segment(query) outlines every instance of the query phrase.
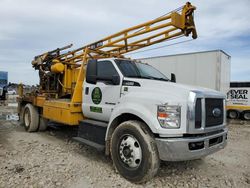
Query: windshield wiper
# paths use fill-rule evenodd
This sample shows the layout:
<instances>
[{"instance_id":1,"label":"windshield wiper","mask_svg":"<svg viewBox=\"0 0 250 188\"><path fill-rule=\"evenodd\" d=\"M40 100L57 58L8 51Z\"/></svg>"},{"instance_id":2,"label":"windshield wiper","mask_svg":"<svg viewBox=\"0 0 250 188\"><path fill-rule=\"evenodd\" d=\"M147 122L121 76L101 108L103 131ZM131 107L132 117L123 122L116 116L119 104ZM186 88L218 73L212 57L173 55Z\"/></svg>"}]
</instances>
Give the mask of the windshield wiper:
<instances>
[{"instance_id":1,"label":"windshield wiper","mask_svg":"<svg viewBox=\"0 0 250 188\"><path fill-rule=\"evenodd\" d=\"M126 76L124 77L133 78L141 78L141 76L139 75L135 76Z\"/></svg>"},{"instance_id":2,"label":"windshield wiper","mask_svg":"<svg viewBox=\"0 0 250 188\"><path fill-rule=\"evenodd\" d=\"M155 78L153 79L165 81L171 81L169 79L163 78Z\"/></svg>"},{"instance_id":3,"label":"windshield wiper","mask_svg":"<svg viewBox=\"0 0 250 188\"><path fill-rule=\"evenodd\" d=\"M153 79L153 77L144 76L138 75L134 76L127 76L125 77L131 78L135 78L148 79Z\"/></svg>"},{"instance_id":4,"label":"windshield wiper","mask_svg":"<svg viewBox=\"0 0 250 188\"><path fill-rule=\"evenodd\" d=\"M145 77L145 78L147 78L147 79L153 79L153 80L170 81L169 79L166 79L166 78L158 78L159 77L147 76L147 77ZM144 78L144 77L143 78Z\"/></svg>"},{"instance_id":5,"label":"windshield wiper","mask_svg":"<svg viewBox=\"0 0 250 188\"><path fill-rule=\"evenodd\" d=\"M127 77L132 78L136 78L147 79L156 80L167 81L171 81L169 79L163 78L159 78L151 76L144 76L139 75L135 76L127 76Z\"/></svg>"}]
</instances>

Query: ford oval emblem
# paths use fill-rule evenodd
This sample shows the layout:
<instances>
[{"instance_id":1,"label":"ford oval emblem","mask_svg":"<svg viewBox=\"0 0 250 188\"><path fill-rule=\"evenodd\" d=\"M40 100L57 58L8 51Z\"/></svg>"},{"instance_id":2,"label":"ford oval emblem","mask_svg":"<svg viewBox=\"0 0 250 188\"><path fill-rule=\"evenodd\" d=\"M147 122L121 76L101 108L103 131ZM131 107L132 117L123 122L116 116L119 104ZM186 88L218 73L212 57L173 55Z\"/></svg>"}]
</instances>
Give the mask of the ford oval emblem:
<instances>
[{"instance_id":1,"label":"ford oval emblem","mask_svg":"<svg viewBox=\"0 0 250 188\"><path fill-rule=\"evenodd\" d=\"M218 108L214 108L212 112L213 116L216 117L220 117L222 113L220 109Z\"/></svg>"}]
</instances>

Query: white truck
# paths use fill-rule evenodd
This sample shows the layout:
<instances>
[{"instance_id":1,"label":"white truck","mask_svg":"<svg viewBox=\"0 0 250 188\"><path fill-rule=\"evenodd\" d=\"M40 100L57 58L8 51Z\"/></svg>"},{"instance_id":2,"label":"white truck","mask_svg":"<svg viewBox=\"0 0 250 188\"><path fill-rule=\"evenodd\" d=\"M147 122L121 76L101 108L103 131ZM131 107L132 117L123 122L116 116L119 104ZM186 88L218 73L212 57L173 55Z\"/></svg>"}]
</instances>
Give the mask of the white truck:
<instances>
[{"instance_id":1,"label":"white truck","mask_svg":"<svg viewBox=\"0 0 250 188\"><path fill-rule=\"evenodd\" d=\"M174 11L140 25L129 28L98 41L72 51L61 53L61 51L71 47L71 45L38 55L32 62L32 66L39 71L40 83L37 91L24 95L20 94L19 103L19 112L21 121L28 132L33 132L46 129L48 120L66 124L70 126L78 126L78 136L73 139L101 150L104 150L106 155L111 156L115 167L121 175L130 181L138 183L146 181L153 177L158 171L160 160L167 161L179 161L197 159L215 152L225 147L227 142L226 114L225 109L225 95L214 90L198 88L175 83L174 76L170 79L151 66L125 58L123 54L184 35L187 36L192 33L193 39L197 38L193 17L193 12L196 8L189 1L185 5Z\"/></svg>"},{"instance_id":2,"label":"white truck","mask_svg":"<svg viewBox=\"0 0 250 188\"><path fill-rule=\"evenodd\" d=\"M250 82L231 82L230 85L230 89L227 94L227 105L228 117L232 119L235 119L242 118L246 120L250 120Z\"/></svg>"},{"instance_id":3,"label":"white truck","mask_svg":"<svg viewBox=\"0 0 250 188\"><path fill-rule=\"evenodd\" d=\"M89 62L87 68L87 73L83 90L84 96L82 106L82 113L90 119L96 119L91 121L87 120L89 127L105 122L100 126L107 127L104 140L110 141L112 158L118 170L123 176L132 181L146 173L145 170L149 168L149 173L156 171L159 165L159 159L165 161L179 161L197 159L217 151L225 147L227 138L225 102L225 97L222 93L209 89L205 89L174 83L156 69L149 65L126 59L104 59L106 60L93 61ZM78 128L86 131L86 121ZM105 66L110 71L103 71Z\"/></svg>"}]
</instances>

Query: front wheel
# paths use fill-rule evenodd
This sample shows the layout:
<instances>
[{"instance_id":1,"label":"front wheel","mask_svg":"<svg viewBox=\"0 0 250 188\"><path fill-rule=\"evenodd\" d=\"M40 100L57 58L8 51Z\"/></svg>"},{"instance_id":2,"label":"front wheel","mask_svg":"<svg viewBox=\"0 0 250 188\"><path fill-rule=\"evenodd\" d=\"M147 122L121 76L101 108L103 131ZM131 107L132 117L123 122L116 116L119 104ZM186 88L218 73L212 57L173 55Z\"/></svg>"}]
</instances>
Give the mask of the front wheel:
<instances>
[{"instance_id":1,"label":"front wheel","mask_svg":"<svg viewBox=\"0 0 250 188\"><path fill-rule=\"evenodd\" d=\"M139 121L126 121L118 126L115 130L112 136L111 141L111 154L114 165L120 174L125 178L130 181L135 183L139 183L144 182L152 178L157 172L159 168L160 162L158 152L155 141L151 132L147 129L145 124Z\"/></svg>"}]
</instances>

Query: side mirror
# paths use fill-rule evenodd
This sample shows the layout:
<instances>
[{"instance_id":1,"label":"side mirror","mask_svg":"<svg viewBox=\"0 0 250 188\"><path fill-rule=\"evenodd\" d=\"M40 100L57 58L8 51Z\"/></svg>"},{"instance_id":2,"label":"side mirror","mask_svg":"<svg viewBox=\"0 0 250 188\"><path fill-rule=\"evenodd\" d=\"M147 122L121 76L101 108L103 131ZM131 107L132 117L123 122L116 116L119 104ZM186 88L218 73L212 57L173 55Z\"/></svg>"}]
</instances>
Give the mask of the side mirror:
<instances>
[{"instance_id":1,"label":"side mirror","mask_svg":"<svg viewBox=\"0 0 250 188\"><path fill-rule=\"evenodd\" d=\"M113 75L112 78L112 83L115 85L119 85L120 83L120 76L118 75Z\"/></svg>"},{"instance_id":2,"label":"side mirror","mask_svg":"<svg viewBox=\"0 0 250 188\"><path fill-rule=\"evenodd\" d=\"M87 83L94 84L96 84L97 80L97 77L93 75L90 75L86 77L86 79Z\"/></svg>"},{"instance_id":3,"label":"side mirror","mask_svg":"<svg viewBox=\"0 0 250 188\"><path fill-rule=\"evenodd\" d=\"M171 82L177 83L176 82L176 77L174 73L171 73Z\"/></svg>"},{"instance_id":4,"label":"side mirror","mask_svg":"<svg viewBox=\"0 0 250 188\"><path fill-rule=\"evenodd\" d=\"M97 60L89 60L87 65L86 76L86 82L92 84L96 84L97 80Z\"/></svg>"}]
</instances>

